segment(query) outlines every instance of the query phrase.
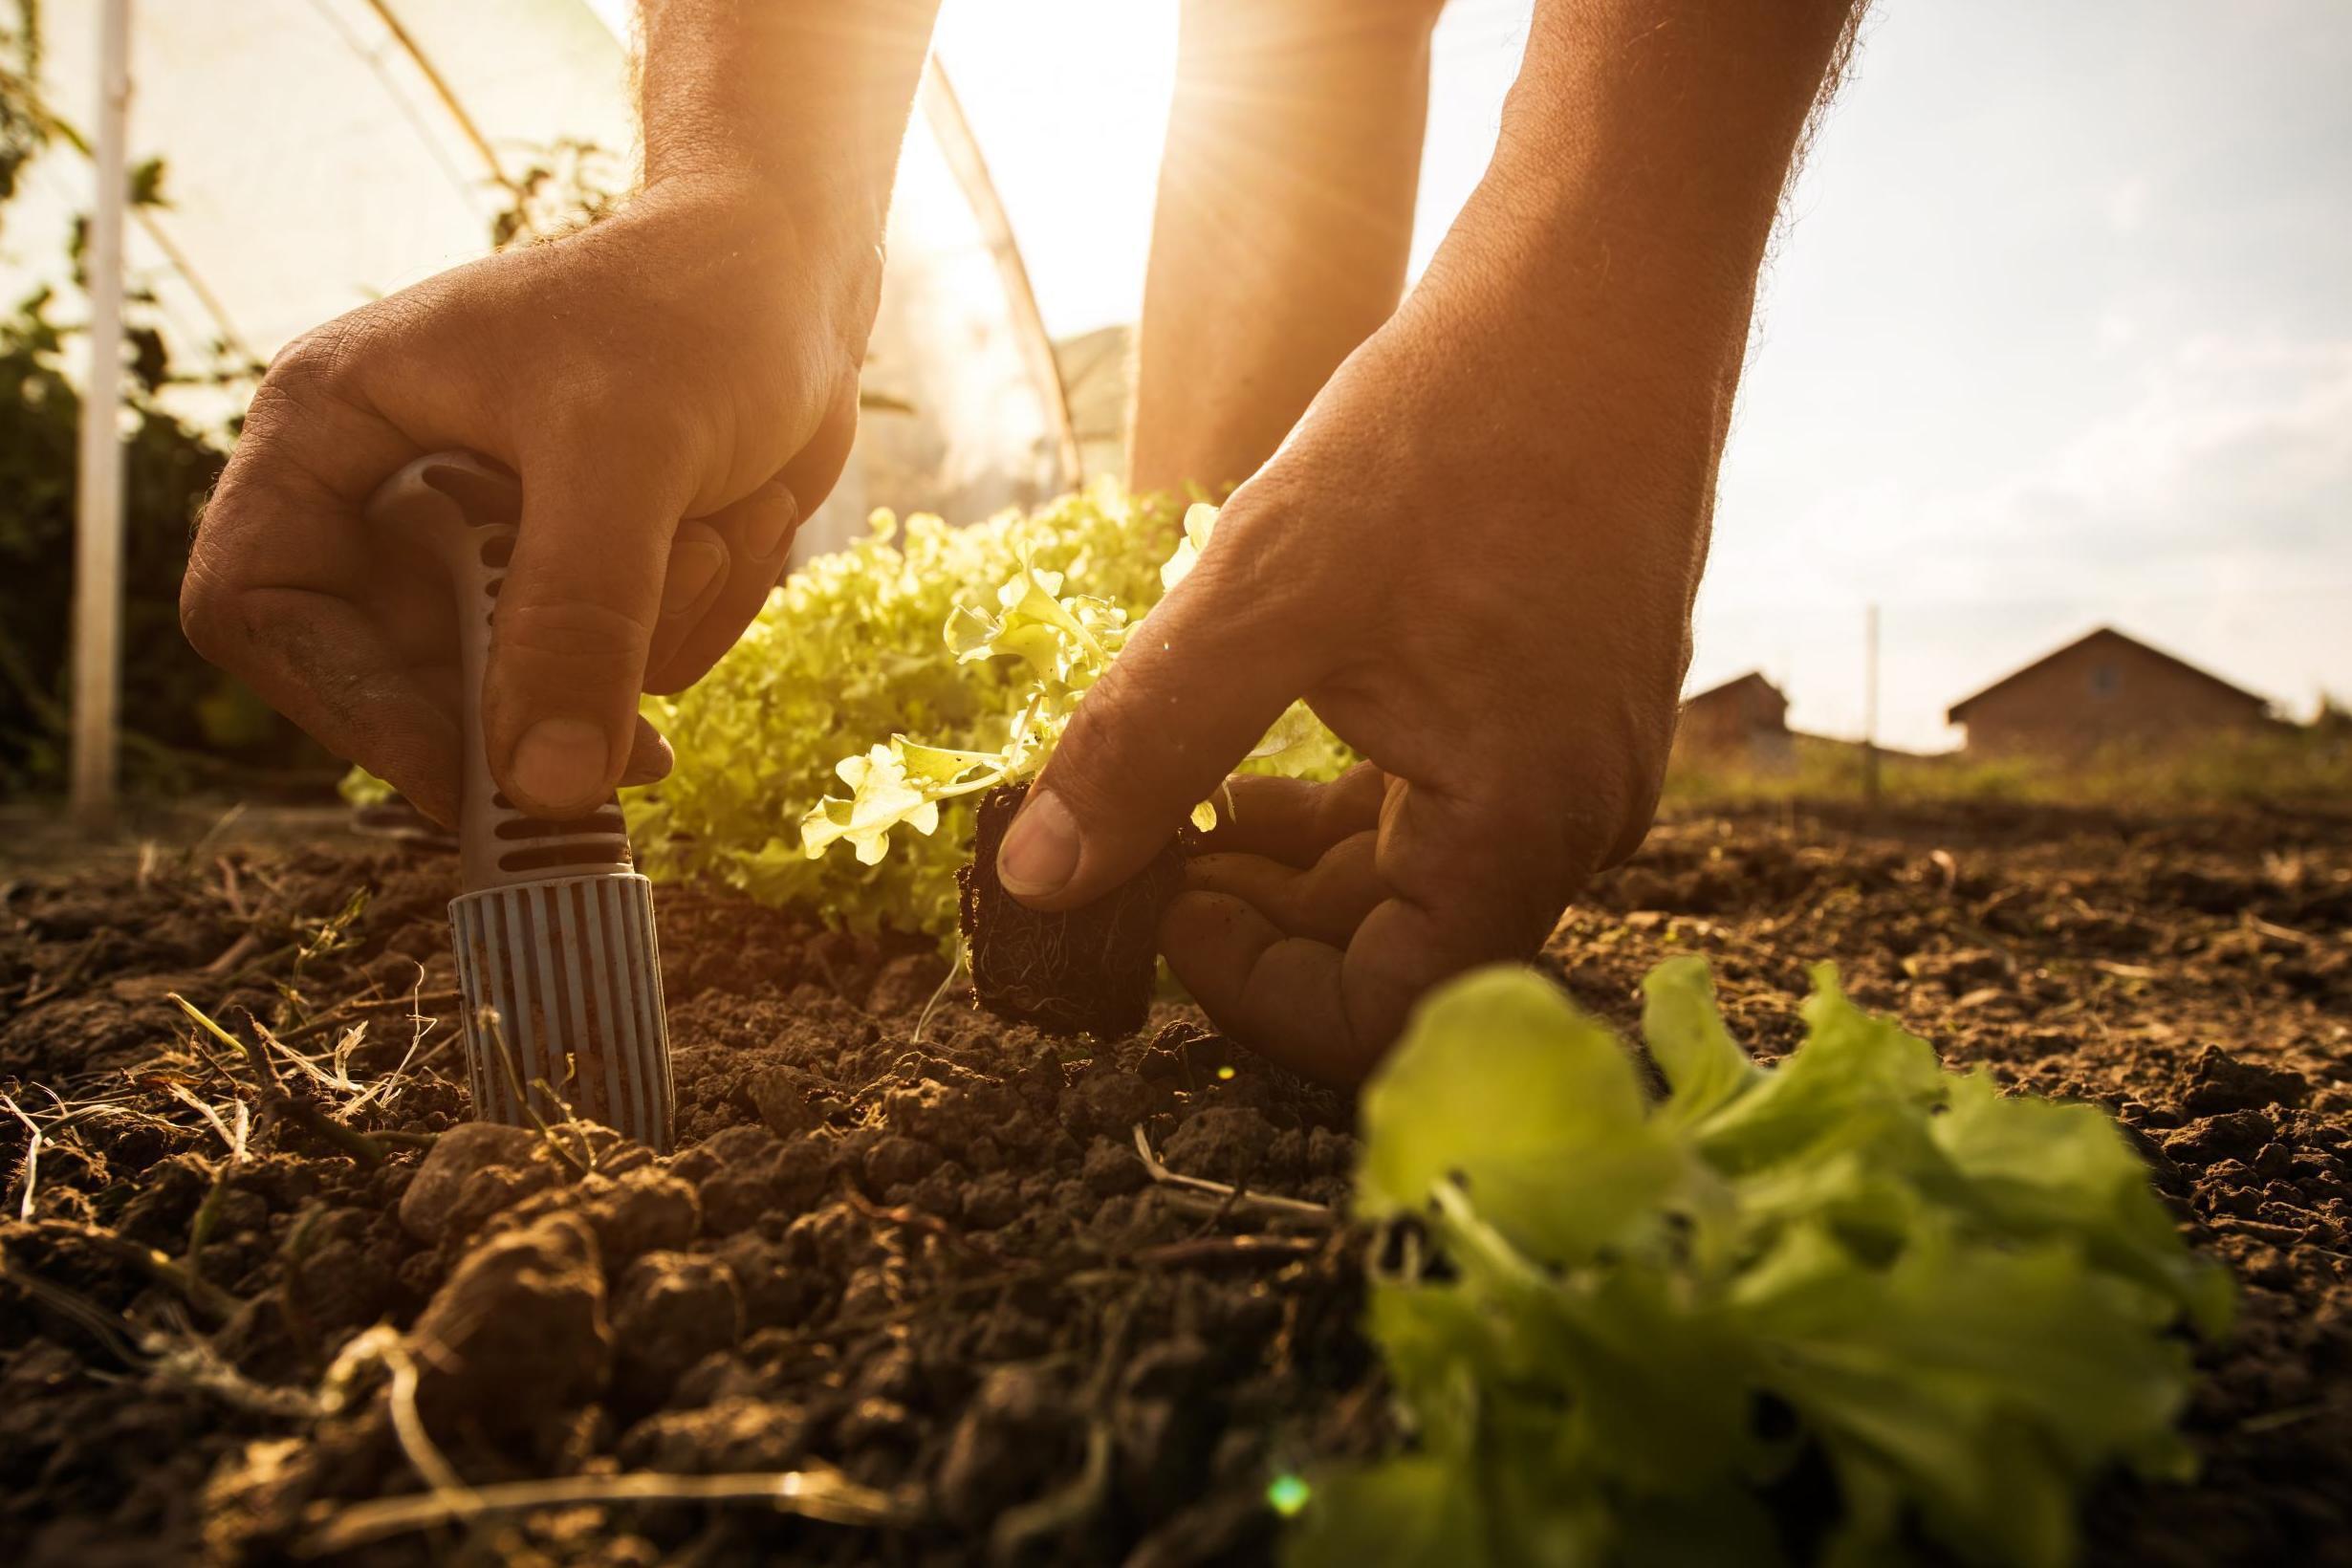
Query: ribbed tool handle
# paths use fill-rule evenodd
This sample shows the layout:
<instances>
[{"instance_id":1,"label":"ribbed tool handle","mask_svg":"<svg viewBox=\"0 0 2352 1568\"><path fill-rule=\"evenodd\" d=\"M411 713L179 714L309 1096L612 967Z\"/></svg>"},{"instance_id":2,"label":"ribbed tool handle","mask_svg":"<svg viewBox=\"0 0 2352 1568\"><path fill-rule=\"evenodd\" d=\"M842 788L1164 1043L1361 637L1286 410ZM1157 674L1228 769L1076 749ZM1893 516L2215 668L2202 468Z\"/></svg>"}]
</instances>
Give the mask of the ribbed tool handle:
<instances>
[{"instance_id":1,"label":"ribbed tool handle","mask_svg":"<svg viewBox=\"0 0 2352 1568\"><path fill-rule=\"evenodd\" d=\"M520 483L511 472L471 453L452 451L422 457L396 472L372 496L365 513L374 526L403 530L447 569L457 615L465 704L459 832L465 886L471 892L555 878L633 871L633 862L617 796L581 818L559 821L536 817L515 807L499 790L490 773L482 722L482 691L497 602L512 554L523 505Z\"/></svg>"},{"instance_id":2,"label":"ribbed tool handle","mask_svg":"<svg viewBox=\"0 0 2352 1568\"><path fill-rule=\"evenodd\" d=\"M512 1123L575 1115L610 1126L664 1153L671 1145L674 1101L650 883L634 870L617 799L579 820L550 821L520 811L499 793L490 770L482 725L482 689L497 604L520 520L522 494L514 475L471 454L453 452L420 458L387 480L371 500L366 514L376 527L401 531L446 570L457 613L465 703L460 822L466 890L450 906L457 973L463 995L468 1066L476 1115Z\"/></svg>"}]
</instances>

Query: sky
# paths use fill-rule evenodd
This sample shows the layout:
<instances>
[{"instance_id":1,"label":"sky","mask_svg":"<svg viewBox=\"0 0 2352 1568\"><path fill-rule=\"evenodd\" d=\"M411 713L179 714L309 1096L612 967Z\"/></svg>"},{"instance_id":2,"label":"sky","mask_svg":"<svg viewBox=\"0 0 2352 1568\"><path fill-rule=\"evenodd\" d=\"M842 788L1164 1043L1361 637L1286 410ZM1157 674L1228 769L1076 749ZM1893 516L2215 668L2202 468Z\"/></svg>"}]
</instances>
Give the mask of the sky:
<instances>
[{"instance_id":1,"label":"sky","mask_svg":"<svg viewBox=\"0 0 2352 1568\"><path fill-rule=\"evenodd\" d=\"M1850 736L1864 729L1865 607L1882 610L1881 739L1924 750L1954 743L1942 712L1976 687L2100 623L2116 624L2306 714L2323 687L2352 697L2352 8L2334 0L1880 0L1854 67L1786 204L1722 476L1712 565L1700 602L1691 689L1758 667L1789 691L1793 725ZM1157 156L1170 99L1176 0L946 0L937 38L1008 210L1049 329L1058 337L1133 318L1140 305ZM1484 169L1533 0L1453 0L1439 25L1415 256L1425 260ZM588 0L625 33L629 0Z\"/></svg>"},{"instance_id":2,"label":"sky","mask_svg":"<svg viewBox=\"0 0 2352 1568\"><path fill-rule=\"evenodd\" d=\"M1699 612L1692 689L1758 666L1786 688L1795 726L1851 735L1864 728L1864 606L1882 606L1881 739L1922 749L1953 744L1942 711L1982 685L2100 623L2114 623L2307 714L2323 686L2352 697L2352 9L2327 0L2067 0L1882 3L1786 207L1722 478L1712 563ZM1050 330L1059 335L1132 318L1140 303L1155 159L1169 100L1174 0L947 0L938 39L1013 220ZM1426 258L1482 171L1523 40L1529 0L1455 0L1440 22L1415 259Z\"/></svg>"}]
</instances>

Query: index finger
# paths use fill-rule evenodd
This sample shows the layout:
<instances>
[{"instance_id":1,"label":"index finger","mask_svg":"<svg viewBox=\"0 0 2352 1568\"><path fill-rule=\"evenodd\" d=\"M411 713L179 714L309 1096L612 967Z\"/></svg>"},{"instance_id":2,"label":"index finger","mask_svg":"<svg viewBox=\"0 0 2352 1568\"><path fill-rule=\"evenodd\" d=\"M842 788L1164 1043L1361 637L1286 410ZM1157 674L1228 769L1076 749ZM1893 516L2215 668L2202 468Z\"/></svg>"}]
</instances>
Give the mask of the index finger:
<instances>
[{"instance_id":1,"label":"index finger","mask_svg":"<svg viewBox=\"0 0 2352 1568\"><path fill-rule=\"evenodd\" d=\"M493 776L512 798L554 817L577 815L611 794L627 757L663 596L673 533L690 496L690 481L683 462L632 456L664 444L612 439L583 431L523 459L523 513L509 569L499 593L482 697L485 738Z\"/></svg>"}]
</instances>

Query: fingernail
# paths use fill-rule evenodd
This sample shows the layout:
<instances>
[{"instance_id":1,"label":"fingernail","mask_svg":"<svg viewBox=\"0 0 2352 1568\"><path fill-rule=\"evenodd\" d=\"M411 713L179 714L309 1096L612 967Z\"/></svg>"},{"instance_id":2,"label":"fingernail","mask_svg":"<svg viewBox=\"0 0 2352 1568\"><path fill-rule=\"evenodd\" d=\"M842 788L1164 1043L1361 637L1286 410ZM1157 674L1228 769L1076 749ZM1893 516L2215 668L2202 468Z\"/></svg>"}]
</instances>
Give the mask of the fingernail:
<instances>
[{"instance_id":1,"label":"fingernail","mask_svg":"<svg viewBox=\"0 0 2352 1568\"><path fill-rule=\"evenodd\" d=\"M1055 794L1034 791L1003 839L997 859L997 878L1006 890L1017 898L1033 898L1052 895L1066 884L1078 869L1082 845L1076 820Z\"/></svg>"},{"instance_id":2,"label":"fingernail","mask_svg":"<svg viewBox=\"0 0 2352 1568\"><path fill-rule=\"evenodd\" d=\"M724 569L726 562L725 551L717 544L704 540L684 544L673 551L664 592L664 615L674 615L693 607Z\"/></svg>"},{"instance_id":3,"label":"fingernail","mask_svg":"<svg viewBox=\"0 0 2352 1568\"><path fill-rule=\"evenodd\" d=\"M751 550L753 559L764 559L781 550L790 538L798 519L796 499L781 481L771 480L754 492L752 512L744 538L745 546Z\"/></svg>"},{"instance_id":4,"label":"fingernail","mask_svg":"<svg viewBox=\"0 0 2352 1568\"><path fill-rule=\"evenodd\" d=\"M510 773L515 787L540 809L556 813L584 810L598 803L606 792L607 744L602 729L577 718L549 718L529 728L515 748Z\"/></svg>"}]
</instances>

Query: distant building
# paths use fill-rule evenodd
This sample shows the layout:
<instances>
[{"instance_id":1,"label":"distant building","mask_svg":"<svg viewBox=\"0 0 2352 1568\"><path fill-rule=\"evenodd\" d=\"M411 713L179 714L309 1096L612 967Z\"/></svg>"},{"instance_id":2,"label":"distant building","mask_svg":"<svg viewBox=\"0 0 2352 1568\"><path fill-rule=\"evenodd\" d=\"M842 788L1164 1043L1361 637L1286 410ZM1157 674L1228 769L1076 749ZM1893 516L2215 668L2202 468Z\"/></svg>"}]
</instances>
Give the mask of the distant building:
<instances>
[{"instance_id":1,"label":"distant building","mask_svg":"<svg viewBox=\"0 0 2352 1568\"><path fill-rule=\"evenodd\" d=\"M2273 722L2268 700L2110 627L2102 627L1985 687L1949 708L1947 721L1967 727L1967 749L1977 751L2080 752L2110 745L2165 745L2225 730L2254 730Z\"/></svg>"},{"instance_id":2,"label":"distant building","mask_svg":"<svg viewBox=\"0 0 2352 1568\"><path fill-rule=\"evenodd\" d=\"M1682 707L1675 740L1676 751L1711 761L1740 761L1758 766L1779 766L1792 758L1793 743L1786 724L1787 697L1759 672L1752 671L1687 699Z\"/></svg>"}]
</instances>

